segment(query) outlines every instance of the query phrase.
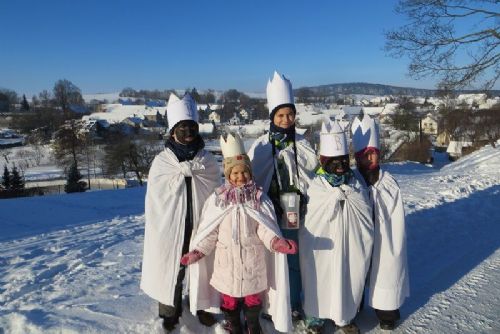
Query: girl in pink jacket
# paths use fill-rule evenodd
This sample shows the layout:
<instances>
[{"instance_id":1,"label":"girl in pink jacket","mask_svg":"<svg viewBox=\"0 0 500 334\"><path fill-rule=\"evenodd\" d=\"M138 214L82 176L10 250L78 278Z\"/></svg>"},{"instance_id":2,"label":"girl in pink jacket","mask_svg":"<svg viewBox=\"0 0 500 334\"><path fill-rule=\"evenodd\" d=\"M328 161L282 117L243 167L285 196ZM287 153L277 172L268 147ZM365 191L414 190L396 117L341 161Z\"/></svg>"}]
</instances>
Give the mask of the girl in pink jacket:
<instances>
[{"instance_id":1,"label":"girl in pink jacket","mask_svg":"<svg viewBox=\"0 0 500 334\"><path fill-rule=\"evenodd\" d=\"M243 307L249 334L260 333L259 316L263 302L263 293L267 291L270 285L276 285L275 270L269 267L269 262L273 262L275 266L281 260L268 260L268 251L274 253L293 254L297 252L297 243L282 238L272 208L272 202L252 180L251 166L249 158L245 153L239 136L228 134L227 140L221 139L221 146L224 157L223 165L226 183L217 189L205 203L197 233L191 244L191 251L181 258L182 265L190 265L202 259L210 263L206 268L213 268L212 272L207 274L211 286L220 293L220 308L224 313L226 329L231 333L242 333L242 326L240 322L240 312ZM207 260L215 250L213 260ZM281 266L285 269L283 260Z\"/></svg>"}]
</instances>

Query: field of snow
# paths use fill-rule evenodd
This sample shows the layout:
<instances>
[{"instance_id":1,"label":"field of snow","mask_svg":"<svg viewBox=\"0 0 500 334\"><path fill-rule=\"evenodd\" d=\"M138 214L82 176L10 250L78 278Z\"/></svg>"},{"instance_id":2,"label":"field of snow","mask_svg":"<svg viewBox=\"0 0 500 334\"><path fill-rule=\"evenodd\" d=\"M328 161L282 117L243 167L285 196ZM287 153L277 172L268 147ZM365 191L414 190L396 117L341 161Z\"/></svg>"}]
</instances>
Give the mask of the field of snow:
<instances>
[{"instance_id":1,"label":"field of snow","mask_svg":"<svg viewBox=\"0 0 500 334\"><path fill-rule=\"evenodd\" d=\"M160 322L157 317L157 304L139 290L139 285L144 227L144 188L129 189L31 198L0 200L0 333L162 333ZM410 271L411 295L401 309L402 321L394 333L500 333L500 167L500 149L488 146L440 169L411 162L383 165L395 176L402 188L407 216L408 256ZM225 333L219 324L210 329L205 328L185 309L176 333ZM380 333L374 312L366 307L356 320L363 333ZM261 320L265 333L276 333L269 322ZM324 332L332 332L332 325L328 323ZM295 332L305 332L300 323Z\"/></svg>"}]
</instances>

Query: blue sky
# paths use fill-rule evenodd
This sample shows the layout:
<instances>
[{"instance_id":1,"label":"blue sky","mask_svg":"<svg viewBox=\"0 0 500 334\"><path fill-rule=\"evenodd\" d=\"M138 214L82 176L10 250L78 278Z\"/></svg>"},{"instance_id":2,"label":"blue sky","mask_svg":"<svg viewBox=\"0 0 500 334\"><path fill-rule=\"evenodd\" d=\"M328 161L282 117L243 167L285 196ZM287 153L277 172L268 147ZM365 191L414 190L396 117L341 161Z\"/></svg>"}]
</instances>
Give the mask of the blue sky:
<instances>
[{"instance_id":1,"label":"blue sky","mask_svg":"<svg viewBox=\"0 0 500 334\"><path fill-rule=\"evenodd\" d=\"M403 24L403 19L394 12L395 0L309 1L260 0L252 1L223 0L159 1L53 0L47 1L0 1L0 30L2 34L0 45L0 86L30 96L44 89L51 91L55 82L63 78L70 80L85 93L116 92L127 86L137 89L159 89L195 87L199 89L236 89L251 92L263 92L268 78L276 69L291 79L294 87L350 82L365 82L426 88L434 88L436 82L432 79L416 81L406 76L407 59L392 59L383 52L384 32Z\"/></svg>"}]
</instances>

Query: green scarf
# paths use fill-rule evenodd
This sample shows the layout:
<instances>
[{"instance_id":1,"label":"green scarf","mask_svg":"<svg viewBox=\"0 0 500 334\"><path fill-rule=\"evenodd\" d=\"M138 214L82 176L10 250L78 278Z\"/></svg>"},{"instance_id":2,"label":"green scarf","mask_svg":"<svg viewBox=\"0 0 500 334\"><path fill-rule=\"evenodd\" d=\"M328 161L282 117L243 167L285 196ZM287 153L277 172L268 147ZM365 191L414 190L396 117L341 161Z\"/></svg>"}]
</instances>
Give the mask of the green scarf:
<instances>
[{"instance_id":1,"label":"green scarf","mask_svg":"<svg viewBox=\"0 0 500 334\"><path fill-rule=\"evenodd\" d=\"M349 183L350 180L354 173L350 170L341 175L327 173L322 167L319 167L316 172L316 174L324 178L331 186L336 187L340 186L340 185Z\"/></svg>"}]
</instances>

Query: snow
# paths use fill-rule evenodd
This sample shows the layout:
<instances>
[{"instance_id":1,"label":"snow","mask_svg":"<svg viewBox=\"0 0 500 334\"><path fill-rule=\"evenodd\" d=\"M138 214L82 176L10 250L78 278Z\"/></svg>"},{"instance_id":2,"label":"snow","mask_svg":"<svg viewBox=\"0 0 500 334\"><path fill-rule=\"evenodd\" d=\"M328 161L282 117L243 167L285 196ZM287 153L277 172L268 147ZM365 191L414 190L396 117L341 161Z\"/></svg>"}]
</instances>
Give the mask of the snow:
<instances>
[{"instance_id":1,"label":"snow","mask_svg":"<svg viewBox=\"0 0 500 334\"><path fill-rule=\"evenodd\" d=\"M465 104L471 105L474 103L479 103L477 104L485 103L487 99L487 95L483 93L478 93L480 94L460 94L456 99L458 104L463 103L467 103Z\"/></svg>"},{"instance_id":2,"label":"snow","mask_svg":"<svg viewBox=\"0 0 500 334\"><path fill-rule=\"evenodd\" d=\"M166 107L150 107L143 105L133 105L111 104L102 105L105 112L96 112L82 117L82 120L88 122L91 120L105 120L111 124L115 123L119 123L126 119L130 117L138 117L144 119L146 115L156 115L158 111L161 115L165 115Z\"/></svg>"},{"instance_id":3,"label":"snow","mask_svg":"<svg viewBox=\"0 0 500 334\"><path fill-rule=\"evenodd\" d=\"M0 333L162 333L160 322L157 317L157 304L139 290L139 285L144 227L144 203L145 187L76 194L1 200L0 205ZM409 162L384 165L396 178L402 189L407 217L408 245L408 257L410 268L411 295L401 309L402 321L394 333L500 333L500 211L498 205L500 198L500 148L486 147L441 168ZM207 330L187 311L186 306L176 333L225 333L219 324ZM366 306L356 320L363 333L380 333L373 310ZM261 320L265 333L275 333L270 322ZM295 332L304 333L303 324L299 323ZM329 322L325 332L334 330Z\"/></svg>"},{"instance_id":4,"label":"snow","mask_svg":"<svg viewBox=\"0 0 500 334\"><path fill-rule=\"evenodd\" d=\"M88 103L92 101L92 100L103 101L113 102L118 101L119 98L120 100L120 92L115 92L113 93L107 93L87 94L83 94L82 96L85 102Z\"/></svg>"}]
</instances>

